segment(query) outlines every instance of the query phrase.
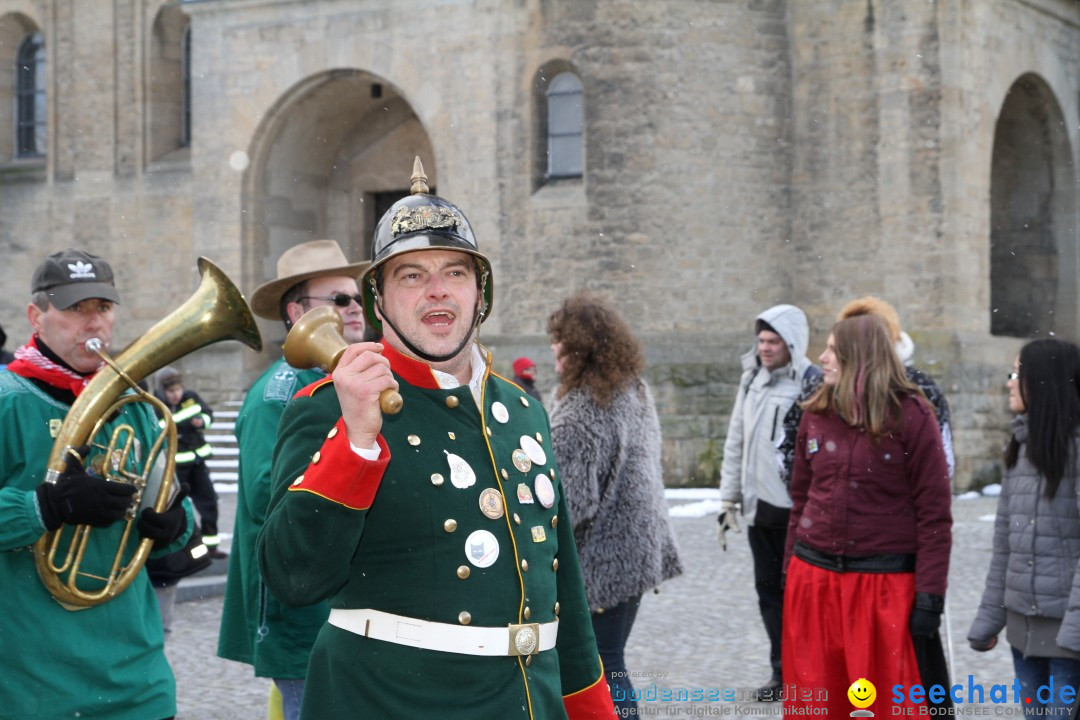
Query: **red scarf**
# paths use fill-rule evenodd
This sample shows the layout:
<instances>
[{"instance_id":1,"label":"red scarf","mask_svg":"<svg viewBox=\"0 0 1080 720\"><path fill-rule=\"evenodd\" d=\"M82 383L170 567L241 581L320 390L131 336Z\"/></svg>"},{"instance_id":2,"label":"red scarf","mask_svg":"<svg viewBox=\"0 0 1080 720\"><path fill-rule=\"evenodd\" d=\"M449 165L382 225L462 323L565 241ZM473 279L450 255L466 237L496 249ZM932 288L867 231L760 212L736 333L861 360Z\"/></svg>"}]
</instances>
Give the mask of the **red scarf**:
<instances>
[{"instance_id":1,"label":"red scarf","mask_svg":"<svg viewBox=\"0 0 1080 720\"><path fill-rule=\"evenodd\" d=\"M77 397L93 376L93 374L83 376L68 368L58 364L44 355L37 346L37 337L35 334L27 344L20 347L13 353L16 359L7 365L7 369L22 377L41 380L55 387L70 389Z\"/></svg>"}]
</instances>

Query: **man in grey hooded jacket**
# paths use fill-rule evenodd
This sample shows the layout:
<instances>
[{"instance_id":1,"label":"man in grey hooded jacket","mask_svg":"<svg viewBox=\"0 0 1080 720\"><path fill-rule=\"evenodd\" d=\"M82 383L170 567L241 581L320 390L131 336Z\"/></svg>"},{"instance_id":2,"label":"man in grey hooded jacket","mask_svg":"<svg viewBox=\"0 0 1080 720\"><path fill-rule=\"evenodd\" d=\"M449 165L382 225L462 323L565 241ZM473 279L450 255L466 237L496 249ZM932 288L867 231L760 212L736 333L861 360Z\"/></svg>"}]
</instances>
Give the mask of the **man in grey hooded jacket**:
<instances>
[{"instance_id":1,"label":"man in grey hooded jacket","mask_svg":"<svg viewBox=\"0 0 1080 720\"><path fill-rule=\"evenodd\" d=\"M770 642L771 679L756 692L760 701L780 700L781 677L782 571L787 526L791 505L786 479L790 477L790 468L784 472L785 459L780 447L785 438L785 422L797 424L802 411L796 403L805 385L822 373L806 356L809 334L807 319L802 310L792 305L780 304L765 310L755 320L756 345L742 357L743 370L733 408L724 449L720 488L722 507L718 518L721 542L726 551L725 530L738 528L736 517L739 504L748 529L748 538L754 562L755 582L761 613Z\"/></svg>"}]
</instances>

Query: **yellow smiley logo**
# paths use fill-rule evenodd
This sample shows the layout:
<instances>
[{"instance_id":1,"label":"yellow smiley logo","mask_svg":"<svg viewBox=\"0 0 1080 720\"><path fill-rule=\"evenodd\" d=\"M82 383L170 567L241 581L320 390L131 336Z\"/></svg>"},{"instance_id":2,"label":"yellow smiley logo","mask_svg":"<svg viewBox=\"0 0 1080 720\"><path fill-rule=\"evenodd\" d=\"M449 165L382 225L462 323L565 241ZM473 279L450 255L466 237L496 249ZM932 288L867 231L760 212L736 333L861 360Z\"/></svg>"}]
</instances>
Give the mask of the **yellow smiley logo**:
<instances>
[{"instance_id":1,"label":"yellow smiley logo","mask_svg":"<svg viewBox=\"0 0 1080 720\"><path fill-rule=\"evenodd\" d=\"M848 697L853 706L857 708L864 709L872 705L876 697L876 688L871 682L864 678L859 678L848 689Z\"/></svg>"}]
</instances>

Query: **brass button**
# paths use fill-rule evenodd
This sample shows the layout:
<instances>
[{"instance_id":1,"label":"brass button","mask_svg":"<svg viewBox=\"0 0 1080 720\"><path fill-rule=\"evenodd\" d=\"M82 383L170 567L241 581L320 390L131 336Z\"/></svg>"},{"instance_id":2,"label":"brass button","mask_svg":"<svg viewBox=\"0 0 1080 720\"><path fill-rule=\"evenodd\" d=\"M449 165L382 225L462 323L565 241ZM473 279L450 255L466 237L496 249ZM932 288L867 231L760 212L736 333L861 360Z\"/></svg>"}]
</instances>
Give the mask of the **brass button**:
<instances>
[{"instance_id":1,"label":"brass button","mask_svg":"<svg viewBox=\"0 0 1080 720\"><path fill-rule=\"evenodd\" d=\"M528 570L528 565L527 560L523 559L521 561L521 568L523 572L527 572Z\"/></svg>"},{"instance_id":2,"label":"brass button","mask_svg":"<svg viewBox=\"0 0 1080 720\"><path fill-rule=\"evenodd\" d=\"M595 612L596 614L600 615L604 614L604 608L600 607L602 608L598 608Z\"/></svg>"},{"instance_id":3,"label":"brass button","mask_svg":"<svg viewBox=\"0 0 1080 720\"><path fill-rule=\"evenodd\" d=\"M316 451L312 457L311 462L311 464L317 464L321 458L321 453L320 451Z\"/></svg>"},{"instance_id":4,"label":"brass button","mask_svg":"<svg viewBox=\"0 0 1080 720\"><path fill-rule=\"evenodd\" d=\"M558 518L557 516L553 516L551 520L551 526L553 529L557 527L558 523Z\"/></svg>"},{"instance_id":5,"label":"brass button","mask_svg":"<svg viewBox=\"0 0 1080 720\"><path fill-rule=\"evenodd\" d=\"M537 432L536 434L536 438L539 443L542 443L543 441L541 433Z\"/></svg>"},{"instance_id":6,"label":"brass button","mask_svg":"<svg viewBox=\"0 0 1080 720\"><path fill-rule=\"evenodd\" d=\"M504 480L508 480L508 473L506 469L505 468L501 470L502 479L503 478Z\"/></svg>"},{"instance_id":7,"label":"brass button","mask_svg":"<svg viewBox=\"0 0 1080 720\"><path fill-rule=\"evenodd\" d=\"M453 395L449 395L445 400L446 406L450 408L454 408L458 407L459 403L459 398Z\"/></svg>"},{"instance_id":8,"label":"brass button","mask_svg":"<svg viewBox=\"0 0 1080 720\"><path fill-rule=\"evenodd\" d=\"M449 439L454 440L456 440L456 434L453 432L448 432L448 435Z\"/></svg>"},{"instance_id":9,"label":"brass button","mask_svg":"<svg viewBox=\"0 0 1080 720\"><path fill-rule=\"evenodd\" d=\"M444 530L448 533L452 533L457 529L458 525L457 521L451 518L446 520L443 526Z\"/></svg>"},{"instance_id":10,"label":"brass button","mask_svg":"<svg viewBox=\"0 0 1080 720\"><path fill-rule=\"evenodd\" d=\"M458 619L459 623L463 625L469 625L471 622L471 615L468 611L463 611L459 614Z\"/></svg>"},{"instance_id":11,"label":"brass button","mask_svg":"<svg viewBox=\"0 0 1080 720\"><path fill-rule=\"evenodd\" d=\"M519 398L523 406L528 407L529 403L526 397L522 396Z\"/></svg>"},{"instance_id":12,"label":"brass button","mask_svg":"<svg viewBox=\"0 0 1080 720\"><path fill-rule=\"evenodd\" d=\"M528 620L529 619L531 615L531 611L529 607L525 607L523 611L523 615L524 619Z\"/></svg>"},{"instance_id":13,"label":"brass button","mask_svg":"<svg viewBox=\"0 0 1080 720\"><path fill-rule=\"evenodd\" d=\"M486 434L490 437L492 436L492 432L490 426L486 427L485 428Z\"/></svg>"},{"instance_id":14,"label":"brass button","mask_svg":"<svg viewBox=\"0 0 1080 720\"><path fill-rule=\"evenodd\" d=\"M553 561L552 566L554 571L557 571L559 566L559 561L556 557Z\"/></svg>"},{"instance_id":15,"label":"brass button","mask_svg":"<svg viewBox=\"0 0 1080 720\"><path fill-rule=\"evenodd\" d=\"M457 570L457 575L461 580L467 579L470 575L471 571L469 567L465 565L461 565Z\"/></svg>"},{"instance_id":16,"label":"brass button","mask_svg":"<svg viewBox=\"0 0 1080 720\"><path fill-rule=\"evenodd\" d=\"M525 661L525 665L530 667L534 656L532 655L528 655Z\"/></svg>"},{"instance_id":17,"label":"brass button","mask_svg":"<svg viewBox=\"0 0 1080 720\"><path fill-rule=\"evenodd\" d=\"M557 617L559 615L560 607L560 603L556 602L554 606L554 613Z\"/></svg>"},{"instance_id":18,"label":"brass button","mask_svg":"<svg viewBox=\"0 0 1080 720\"><path fill-rule=\"evenodd\" d=\"M410 434L407 439L408 443L413 446L418 446L421 442L420 438L414 434Z\"/></svg>"},{"instance_id":19,"label":"brass button","mask_svg":"<svg viewBox=\"0 0 1080 720\"><path fill-rule=\"evenodd\" d=\"M334 438L338 433L338 429L336 426L331 429L327 435L327 438L330 439Z\"/></svg>"},{"instance_id":20,"label":"brass button","mask_svg":"<svg viewBox=\"0 0 1080 720\"><path fill-rule=\"evenodd\" d=\"M303 475L299 475L293 482L292 485L294 486L298 485L303 481L304 477Z\"/></svg>"},{"instance_id":21,"label":"brass button","mask_svg":"<svg viewBox=\"0 0 1080 720\"><path fill-rule=\"evenodd\" d=\"M513 517L515 524L519 525L521 524L521 520L520 516L516 513L515 514L514 512Z\"/></svg>"},{"instance_id":22,"label":"brass button","mask_svg":"<svg viewBox=\"0 0 1080 720\"><path fill-rule=\"evenodd\" d=\"M433 485L437 486L441 486L444 482L444 478L440 473L435 473L431 475L431 481Z\"/></svg>"}]
</instances>

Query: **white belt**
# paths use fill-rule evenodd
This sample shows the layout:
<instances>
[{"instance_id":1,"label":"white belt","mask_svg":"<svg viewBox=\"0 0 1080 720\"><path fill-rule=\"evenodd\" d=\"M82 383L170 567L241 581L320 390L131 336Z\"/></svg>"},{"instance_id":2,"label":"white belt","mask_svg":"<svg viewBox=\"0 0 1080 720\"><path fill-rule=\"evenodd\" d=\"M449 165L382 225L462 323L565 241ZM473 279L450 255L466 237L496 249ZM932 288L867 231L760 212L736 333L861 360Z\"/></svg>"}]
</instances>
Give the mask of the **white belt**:
<instances>
[{"instance_id":1,"label":"white belt","mask_svg":"<svg viewBox=\"0 0 1080 720\"><path fill-rule=\"evenodd\" d=\"M533 655L555 647L558 628L558 620L549 623L511 624L506 627L474 627L427 621L407 617L370 609L331 609L328 620L331 625L365 637L423 649L462 654L488 656L522 656Z\"/></svg>"}]
</instances>

